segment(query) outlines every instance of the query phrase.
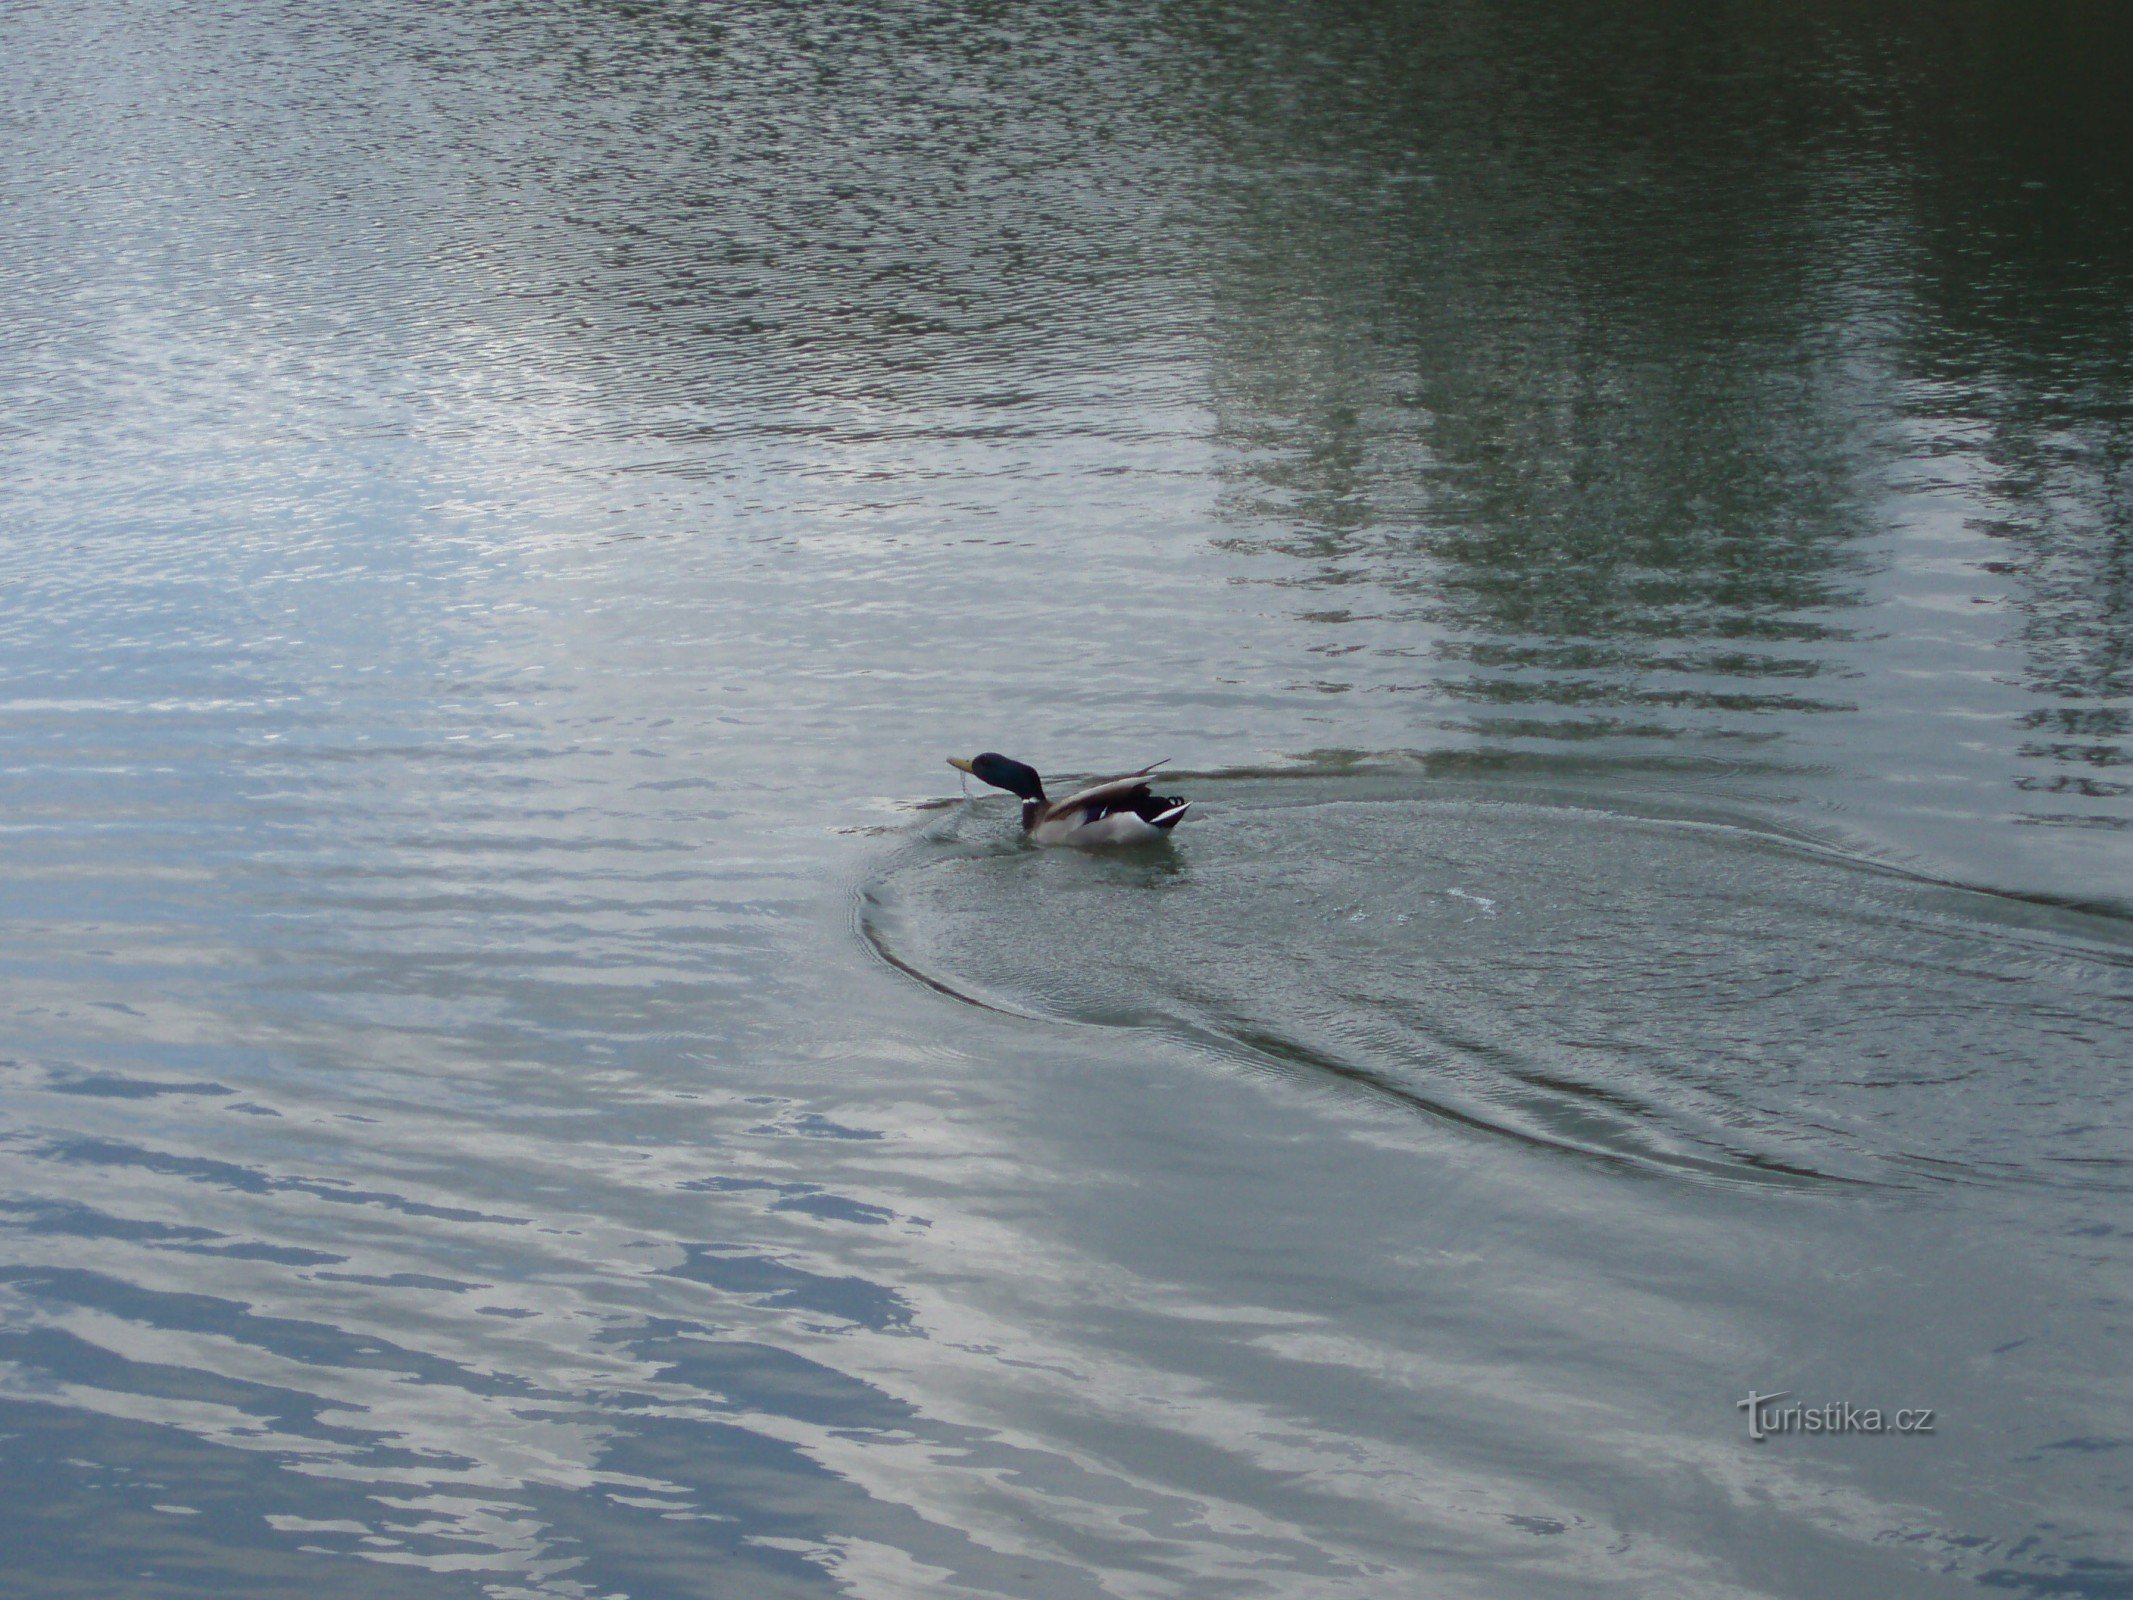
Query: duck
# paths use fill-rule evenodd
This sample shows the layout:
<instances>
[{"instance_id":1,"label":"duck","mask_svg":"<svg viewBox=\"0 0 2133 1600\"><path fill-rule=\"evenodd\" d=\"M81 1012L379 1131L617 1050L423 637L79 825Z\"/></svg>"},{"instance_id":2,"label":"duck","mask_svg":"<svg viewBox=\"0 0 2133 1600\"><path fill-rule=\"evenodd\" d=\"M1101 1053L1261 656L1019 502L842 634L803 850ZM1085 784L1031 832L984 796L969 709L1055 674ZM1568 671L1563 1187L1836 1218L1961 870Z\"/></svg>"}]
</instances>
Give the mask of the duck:
<instances>
[{"instance_id":1,"label":"duck","mask_svg":"<svg viewBox=\"0 0 2133 1600\"><path fill-rule=\"evenodd\" d=\"M1179 797L1155 796L1146 778L1167 762L1159 761L1139 770L1103 780L1054 802L1047 799L1039 773L1033 767L995 752L985 752L969 759L950 757L947 764L988 784L1021 796L1024 837L1036 845L1100 846L1145 843L1165 839L1190 809L1192 803Z\"/></svg>"}]
</instances>

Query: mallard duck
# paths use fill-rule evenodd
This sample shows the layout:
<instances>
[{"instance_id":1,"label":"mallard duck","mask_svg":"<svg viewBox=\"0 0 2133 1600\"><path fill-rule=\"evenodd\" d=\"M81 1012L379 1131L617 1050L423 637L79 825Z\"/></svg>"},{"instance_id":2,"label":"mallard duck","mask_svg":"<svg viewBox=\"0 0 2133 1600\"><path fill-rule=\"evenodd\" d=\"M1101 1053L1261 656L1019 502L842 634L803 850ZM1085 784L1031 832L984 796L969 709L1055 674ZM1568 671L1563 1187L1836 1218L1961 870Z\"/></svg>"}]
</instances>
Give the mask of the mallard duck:
<instances>
[{"instance_id":1,"label":"mallard duck","mask_svg":"<svg viewBox=\"0 0 2133 1600\"><path fill-rule=\"evenodd\" d=\"M950 766L1021 797L1024 834L1035 844L1085 846L1140 843L1164 838L1190 808L1190 802L1180 798L1155 796L1145 778L1165 762L1099 782L1058 801L1047 801L1040 776L1032 767L994 752L984 752L971 759L949 758Z\"/></svg>"}]
</instances>

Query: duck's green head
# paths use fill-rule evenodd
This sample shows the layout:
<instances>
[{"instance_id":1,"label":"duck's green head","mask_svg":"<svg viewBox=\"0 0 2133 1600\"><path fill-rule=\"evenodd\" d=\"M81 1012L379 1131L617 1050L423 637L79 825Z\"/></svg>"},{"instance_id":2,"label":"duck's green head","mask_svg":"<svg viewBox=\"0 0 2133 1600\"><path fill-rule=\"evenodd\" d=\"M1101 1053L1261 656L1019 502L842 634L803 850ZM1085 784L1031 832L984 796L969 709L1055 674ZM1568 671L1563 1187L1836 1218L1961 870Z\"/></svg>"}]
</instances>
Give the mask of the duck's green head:
<instances>
[{"instance_id":1,"label":"duck's green head","mask_svg":"<svg viewBox=\"0 0 2133 1600\"><path fill-rule=\"evenodd\" d=\"M1044 794L1041 778L1034 768L994 752L984 752L971 759L949 758L949 765L978 778L989 785L1015 793L1027 801L1043 801Z\"/></svg>"}]
</instances>

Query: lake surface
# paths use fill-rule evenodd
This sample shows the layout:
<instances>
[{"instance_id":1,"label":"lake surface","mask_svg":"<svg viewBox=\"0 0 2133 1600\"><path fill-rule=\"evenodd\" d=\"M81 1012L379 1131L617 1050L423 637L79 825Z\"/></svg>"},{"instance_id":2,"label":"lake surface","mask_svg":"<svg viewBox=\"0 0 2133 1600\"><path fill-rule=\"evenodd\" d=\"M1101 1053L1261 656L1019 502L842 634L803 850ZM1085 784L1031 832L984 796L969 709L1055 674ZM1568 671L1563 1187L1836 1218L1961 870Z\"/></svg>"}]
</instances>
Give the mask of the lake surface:
<instances>
[{"instance_id":1,"label":"lake surface","mask_svg":"<svg viewBox=\"0 0 2133 1600\"><path fill-rule=\"evenodd\" d=\"M2133 23L2102 5L1277 5L83 4L0 15L0 826L0 1562L22 1596L1827 1596L2133 1595ZM999 748L1062 778L1164 758L1196 809L1169 847L1095 855L1022 848L1006 796L964 793L942 758ZM1782 1406L1933 1413L1930 1431L1787 1432Z\"/></svg>"}]
</instances>

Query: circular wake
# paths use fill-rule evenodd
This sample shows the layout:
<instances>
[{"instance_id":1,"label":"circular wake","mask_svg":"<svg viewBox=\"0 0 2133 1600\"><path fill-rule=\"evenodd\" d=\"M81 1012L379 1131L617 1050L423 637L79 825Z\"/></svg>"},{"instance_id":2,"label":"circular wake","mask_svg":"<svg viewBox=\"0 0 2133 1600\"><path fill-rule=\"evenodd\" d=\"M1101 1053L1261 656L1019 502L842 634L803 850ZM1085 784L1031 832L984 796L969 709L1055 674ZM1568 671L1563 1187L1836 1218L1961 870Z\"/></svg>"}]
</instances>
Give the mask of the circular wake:
<instances>
[{"instance_id":1,"label":"circular wake","mask_svg":"<svg viewBox=\"0 0 2133 1600\"><path fill-rule=\"evenodd\" d=\"M1358 799L1351 780L1197 782L1205 813L1171 848L1107 854L1025 848L995 805L968 806L926 832L863 895L862 928L887 960L940 990L977 1004L1073 1023L1159 1030L1209 1046L1235 1062L1346 1083L1436 1116L1565 1152L1694 1174L1783 1183L1991 1178L2118 1184L2130 1174L2122 1113L2133 1046L2133 940L2121 920L1938 884L1745 824L1505 795L1462 784Z\"/></svg>"}]
</instances>

